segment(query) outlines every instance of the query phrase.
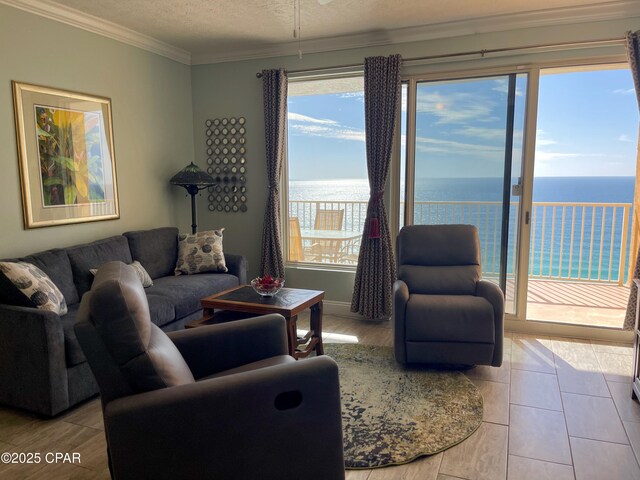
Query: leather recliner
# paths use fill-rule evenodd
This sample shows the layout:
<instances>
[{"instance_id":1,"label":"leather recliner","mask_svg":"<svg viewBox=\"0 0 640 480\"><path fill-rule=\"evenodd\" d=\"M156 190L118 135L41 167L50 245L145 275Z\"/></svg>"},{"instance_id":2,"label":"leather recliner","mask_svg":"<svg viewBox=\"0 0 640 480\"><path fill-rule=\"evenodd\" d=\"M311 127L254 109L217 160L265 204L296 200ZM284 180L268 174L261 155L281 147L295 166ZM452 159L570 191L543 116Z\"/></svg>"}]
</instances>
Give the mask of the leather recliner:
<instances>
[{"instance_id":1,"label":"leather recliner","mask_svg":"<svg viewBox=\"0 0 640 480\"><path fill-rule=\"evenodd\" d=\"M132 268L121 262L109 262L99 269L91 289L82 300L75 331L100 388L111 473L114 479L164 479L187 478L218 479L299 479L304 471L311 469L315 478L344 479L344 468L339 387L337 365L331 358L324 356L298 361L289 356L284 317L271 315L166 334L150 321L148 302L141 284Z\"/></svg>"},{"instance_id":2,"label":"leather recliner","mask_svg":"<svg viewBox=\"0 0 640 480\"><path fill-rule=\"evenodd\" d=\"M397 250L398 280L394 283L393 296L393 318L394 354L397 361L403 364L420 363L500 366L502 362L504 329L503 325L504 309L504 297L500 288L494 283L481 279L480 244L476 227L471 225L415 225L403 227L399 233L396 245Z\"/></svg>"}]
</instances>

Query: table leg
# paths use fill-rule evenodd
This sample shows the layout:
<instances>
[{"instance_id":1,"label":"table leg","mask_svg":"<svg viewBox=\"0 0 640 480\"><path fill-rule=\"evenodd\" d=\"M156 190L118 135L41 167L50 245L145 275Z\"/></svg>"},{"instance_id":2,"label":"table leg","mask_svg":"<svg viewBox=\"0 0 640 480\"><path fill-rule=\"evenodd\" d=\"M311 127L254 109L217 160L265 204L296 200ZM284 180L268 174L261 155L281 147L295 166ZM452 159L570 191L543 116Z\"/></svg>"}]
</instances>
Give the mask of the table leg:
<instances>
[{"instance_id":1,"label":"table leg","mask_svg":"<svg viewBox=\"0 0 640 480\"><path fill-rule=\"evenodd\" d=\"M288 341L288 345L289 355L290 355L297 359L296 351L297 347L297 315L286 318L287 333Z\"/></svg>"},{"instance_id":2,"label":"table leg","mask_svg":"<svg viewBox=\"0 0 640 480\"><path fill-rule=\"evenodd\" d=\"M319 302L311 306L310 323L310 329L314 332L312 336L317 338L317 342L315 346L316 355L324 355L322 336L322 326L323 304L322 299Z\"/></svg>"}]
</instances>

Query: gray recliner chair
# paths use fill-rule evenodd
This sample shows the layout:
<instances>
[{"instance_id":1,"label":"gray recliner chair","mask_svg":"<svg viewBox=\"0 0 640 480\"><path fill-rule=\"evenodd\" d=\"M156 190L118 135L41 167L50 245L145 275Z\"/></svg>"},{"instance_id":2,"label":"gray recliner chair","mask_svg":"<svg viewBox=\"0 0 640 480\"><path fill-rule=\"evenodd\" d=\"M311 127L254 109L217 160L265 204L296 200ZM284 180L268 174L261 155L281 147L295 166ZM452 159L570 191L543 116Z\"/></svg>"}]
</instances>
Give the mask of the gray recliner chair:
<instances>
[{"instance_id":1,"label":"gray recliner chair","mask_svg":"<svg viewBox=\"0 0 640 480\"><path fill-rule=\"evenodd\" d=\"M90 290L82 300L75 331L100 388L111 473L114 479L249 479L300 479L305 471L312 470L314 478L344 479L344 468L339 387L337 364L330 358L324 356L298 361L289 356L284 318L279 315L271 315L166 334L150 321L148 304L140 281L132 268L120 262L111 262L101 267Z\"/></svg>"},{"instance_id":2,"label":"gray recliner chair","mask_svg":"<svg viewBox=\"0 0 640 480\"><path fill-rule=\"evenodd\" d=\"M503 338L504 296L497 284L481 279L480 244L476 227L471 225L416 225L402 227L397 239L398 280L394 283L393 298L393 320L394 352L396 360L402 364L421 363L501 366L503 356Z\"/></svg>"}]
</instances>

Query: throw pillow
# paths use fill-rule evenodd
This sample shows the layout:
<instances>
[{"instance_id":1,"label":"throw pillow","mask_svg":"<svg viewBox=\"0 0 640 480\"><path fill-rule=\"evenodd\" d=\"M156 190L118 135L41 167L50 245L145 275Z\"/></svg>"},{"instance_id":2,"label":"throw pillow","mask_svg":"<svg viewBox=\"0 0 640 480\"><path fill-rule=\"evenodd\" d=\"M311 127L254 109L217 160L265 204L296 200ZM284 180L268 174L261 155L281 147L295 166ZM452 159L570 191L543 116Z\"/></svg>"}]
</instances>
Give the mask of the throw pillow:
<instances>
[{"instance_id":1,"label":"throw pillow","mask_svg":"<svg viewBox=\"0 0 640 480\"><path fill-rule=\"evenodd\" d=\"M180 234L178 240L178 257L175 272L176 275L185 274L194 274L208 272L227 272L222 244L224 227L223 229L200 232L193 234Z\"/></svg>"},{"instance_id":2,"label":"throw pillow","mask_svg":"<svg viewBox=\"0 0 640 480\"><path fill-rule=\"evenodd\" d=\"M34 265L26 262L0 262L0 273L7 281L1 282L10 285L19 301L20 305L54 312L59 315L65 315L68 311L65 299L63 295L59 289L44 272Z\"/></svg>"},{"instance_id":3,"label":"throw pillow","mask_svg":"<svg viewBox=\"0 0 640 480\"><path fill-rule=\"evenodd\" d=\"M129 265L133 267L144 288L147 288L153 286L153 282L150 276L139 261L135 261ZM91 273L95 276L98 270L97 267L93 269L89 269L90 273Z\"/></svg>"}]
</instances>

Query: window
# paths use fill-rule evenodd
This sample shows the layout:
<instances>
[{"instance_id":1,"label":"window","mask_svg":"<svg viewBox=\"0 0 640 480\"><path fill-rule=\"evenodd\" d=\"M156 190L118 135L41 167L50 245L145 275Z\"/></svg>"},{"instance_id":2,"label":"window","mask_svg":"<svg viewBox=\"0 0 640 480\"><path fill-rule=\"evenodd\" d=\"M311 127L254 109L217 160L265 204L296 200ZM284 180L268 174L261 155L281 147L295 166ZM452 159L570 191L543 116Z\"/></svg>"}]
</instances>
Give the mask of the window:
<instances>
[{"instance_id":1,"label":"window","mask_svg":"<svg viewBox=\"0 0 640 480\"><path fill-rule=\"evenodd\" d=\"M285 224L288 241L287 260L291 263L308 263L345 266L357 264L360 239L364 224L369 193L366 163L364 120L364 88L362 75L357 77L322 79L290 79L288 94L288 125L287 204L288 220Z\"/></svg>"}]
</instances>

